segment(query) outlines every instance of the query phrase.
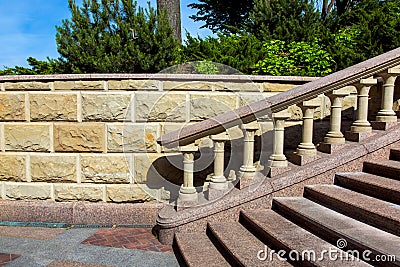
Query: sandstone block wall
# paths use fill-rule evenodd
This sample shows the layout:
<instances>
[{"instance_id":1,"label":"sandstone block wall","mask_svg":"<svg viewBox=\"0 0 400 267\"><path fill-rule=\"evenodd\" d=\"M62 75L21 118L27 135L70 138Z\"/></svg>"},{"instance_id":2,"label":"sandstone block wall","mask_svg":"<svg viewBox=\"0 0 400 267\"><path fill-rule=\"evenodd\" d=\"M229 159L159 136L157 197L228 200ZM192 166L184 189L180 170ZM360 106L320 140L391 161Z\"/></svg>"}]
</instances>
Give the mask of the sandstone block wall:
<instances>
[{"instance_id":1,"label":"sandstone block wall","mask_svg":"<svg viewBox=\"0 0 400 267\"><path fill-rule=\"evenodd\" d=\"M0 197L5 200L83 201L102 202L143 202L158 199L168 199L174 196L172 185L182 183L181 172L162 159L169 157L176 160L176 166L182 163L176 150L162 148L155 142L160 135L180 128L185 125L208 118L289 89L304 82L299 80L242 82L242 80L234 81L203 81L115 79L75 80L57 78L53 80L47 79L11 81L0 80ZM330 107L329 100L324 96L320 96L321 104L316 113L316 118L321 119L328 115ZM292 115L290 125L298 125L302 118L301 110L295 105L288 109ZM272 130L272 122L267 117L260 121L262 134ZM347 108L354 108L355 95L353 94L344 101ZM241 138L242 134L238 127L230 130L231 138ZM168 182L160 183L161 175Z\"/></svg>"}]
</instances>

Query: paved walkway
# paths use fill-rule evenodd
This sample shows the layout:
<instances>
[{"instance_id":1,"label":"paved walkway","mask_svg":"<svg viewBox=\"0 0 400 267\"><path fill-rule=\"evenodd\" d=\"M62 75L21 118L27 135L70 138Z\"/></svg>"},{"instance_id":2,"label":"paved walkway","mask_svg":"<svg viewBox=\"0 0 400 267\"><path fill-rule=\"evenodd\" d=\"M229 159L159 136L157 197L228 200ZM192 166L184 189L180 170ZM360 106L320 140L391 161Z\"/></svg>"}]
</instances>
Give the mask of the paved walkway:
<instances>
[{"instance_id":1,"label":"paved walkway","mask_svg":"<svg viewBox=\"0 0 400 267\"><path fill-rule=\"evenodd\" d=\"M57 228L23 227L0 226L0 266L4 266L11 267L15 266L44 267L79 267L77 266L88 267L121 266L138 266L142 267L151 266L179 266L170 246L164 246L152 235L150 228L79 228L63 229Z\"/></svg>"}]
</instances>

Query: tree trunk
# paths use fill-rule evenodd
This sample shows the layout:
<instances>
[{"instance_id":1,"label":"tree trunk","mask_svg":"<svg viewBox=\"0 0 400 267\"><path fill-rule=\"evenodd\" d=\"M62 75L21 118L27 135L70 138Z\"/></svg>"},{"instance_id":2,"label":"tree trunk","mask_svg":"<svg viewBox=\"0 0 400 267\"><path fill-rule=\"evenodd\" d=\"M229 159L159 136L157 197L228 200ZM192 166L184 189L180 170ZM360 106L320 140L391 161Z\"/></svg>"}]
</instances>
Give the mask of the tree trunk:
<instances>
[{"instance_id":1,"label":"tree trunk","mask_svg":"<svg viewBox=\"0 0 400 267\"><path fill-rule=\"evenodd\" d=\"M161 10L165 9L167 11L168 17L169 22L173 30L173 34L174 38L181 42L182 41L181 30L181 23L180 4L180 0L157 0L157 10Z\"/></svg>"}]
</instances>

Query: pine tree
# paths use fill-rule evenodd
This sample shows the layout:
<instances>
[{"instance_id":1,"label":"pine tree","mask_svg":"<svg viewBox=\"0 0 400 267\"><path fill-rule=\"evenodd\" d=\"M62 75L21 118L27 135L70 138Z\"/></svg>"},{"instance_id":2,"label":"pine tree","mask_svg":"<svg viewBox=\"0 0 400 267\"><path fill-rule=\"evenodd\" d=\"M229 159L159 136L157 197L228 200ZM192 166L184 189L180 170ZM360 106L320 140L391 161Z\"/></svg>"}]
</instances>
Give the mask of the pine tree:
<instances>
[{"instance_id":1,"label":"pine tree","mask_svg":"<svg viewBox=\"0 0 400 267\"><path fill-rule=\"evenodd\" d=\"M313 41L314 37L320 26L320 13L315 9L314 1L310 0L255 0L254 9L250 16L251 22L247 30L262 40L279 40L287 42L298 41Z\"/></svg>"},{"instance_id":2,"label":"pine tree","mask_svg":"<svg viewBox=\"0 0 400 267\"><path fill-rule=\"evenodd\" d=\"M62 25L57 27L56 42L62 60L68 67L70 72L77 73L117 73L128 72L132 73L145 72L156 72L173 64L176 59L177 49L179 45L172 35L172 30L169 25L164 11L158 15L153 8L144 9L140 7L132 0L83 0L82 6L78 6L75 0L69 0L69 7L72 14L71 19L63 20Z\"/></svg>"},{"instance_id":3,"label":"pine tree","mask_svg":"<svg viewBox=\"0 0 400 267\"><path fill-rule=\"evenodd\" d=\"M181 23L180 4L180 0L157 0L157 10L162 12L163 11L167 12L168 20L173 30L173 34L174 38L178 40L180 42L182 42L181 29Z\"/></svg>"},{"instance_id":4,"label":"pine tree","mask_svg":"<svg viewBox=\"0 0 400 267\"><path fill-rule=\"evenodd\" d=\"M198 10L196 14L190 17L195 21L204 21L202 28L209 28L215 33L217 32L234 33L238 32L244 29L244 25L249 18L249 14L253 8L254 2L253 0L221 0L217 1L213 0L200 0L196 3L194 3L187 5L190 7Z\"/></svg>"}]
</instances>

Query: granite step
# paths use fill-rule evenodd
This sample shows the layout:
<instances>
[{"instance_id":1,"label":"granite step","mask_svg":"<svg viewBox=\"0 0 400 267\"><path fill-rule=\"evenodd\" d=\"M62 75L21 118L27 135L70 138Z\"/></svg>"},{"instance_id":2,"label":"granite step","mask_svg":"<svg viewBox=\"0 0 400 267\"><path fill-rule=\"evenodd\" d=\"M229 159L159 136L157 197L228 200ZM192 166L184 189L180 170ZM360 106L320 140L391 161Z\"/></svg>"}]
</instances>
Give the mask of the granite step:
<instances>
[{"instance_id":1,"label":"granite step","mask_svg":"<svg viewBox=\"0 0 400 267\"><path fill-rule=\"evenodd\" d=\"M241 221L247 228L251 228L263 242L279 253L280 256L288 260L296 266L370 266L364 262L350 261L341 261L343 260L332 261L329 257L328 253L322 253L325 251L330 251L335 250L347 255L345 252L339 249L322 239L302 228L278 214L272 210L268 209L256 210L241 211ZM315 256L305 253L311 251L315 252ZM281 249L285 253L280 253Z\"/></svg>"},{"instance_id":2,"label":"granite step","mask_svg":"<svg viewBox=\"0 0 400 267\"><path fill-rule=\"evenodd\" d=\"M396 147L396 148L391 149L390 154L390 160L393 160L400 161L400 147Z\"/></svg>"},{"instance_id":3,"label":"granite step","mask_svg":"<svg viewBox=\"0 0 400 267\"><path fill-rule=\"evenodd\" d=\"M365 251L372 251L368 257L374 262L370 262L375 266L400 266L400 237L394 235L381 230L367 224L363 223L302 197L281 197L273 199L273 209L280 214L287 217L314 234L323 238L329 242L341 247L345 250L355 250L360 251L361 259L368 260L362 256ZM374 260L379 255L394 255L397 261L389 262L383 262L380 264Z\"/></svg>"},{"instance_id":4,"label":"granite step","mask_svg":"<svg viewBox=\"0 0 400 267\"><path fill-rule=\"evenodd\" d=\"M228 254L234 262L236 266L267 266L278 266L293 266L285 261L279 260L276 254L271 255L272 261L269 260L269 253L271 250L262 242L238 222L230 222L226 223L208 223L208 229L223 249L225 254Z\"/></svg>"},{"instance_id":5,"label":"granite step","mask_svg":"<svg viewBox=\"0 0 400 267\"><path fill-rule=\"evenodd\" d=\"M376 227L380 229L396 235L400 235L400 206L392 203L381 200L359 193L334 185L313 185L304 187L304 196L309 199L322 205L348 216Z\"/></svg>"},{"instance_id":6,"label":"granite step","mask_svg":"<svg viewBox=\"0 0 400 267\"><path fill-rule=\"evenodd\" d=\"M174 244L173 246L175 254L181 266L206 267L210 267L231 266L219 252L205 233L175 233Z\"/></svg>"},{"instance_id":7,"label":"granite step","mask_svg":"<svg viewBox=\"0 0 400 267\"><path fill-rule=\"evenodd\" d=\"M367 172L368 173L382 176L393 179L400 180L400 161L390 160L380 160L376 162L369 161L365 161L363 165L363 172Z\"/></svg>"},{"instance_id":8,"label":"granite step","mask_svg":"<svg viewBox=\"0 0 400 267\"><path fill-rule=\"evenodd\" d=\"M400 205L400 179L399 181L384 177L367 173L359 172L354 172L352 173L335 173L335 184L342 187L364 194L386 201L394 203Z\"/></svg>"}]
</instances>

